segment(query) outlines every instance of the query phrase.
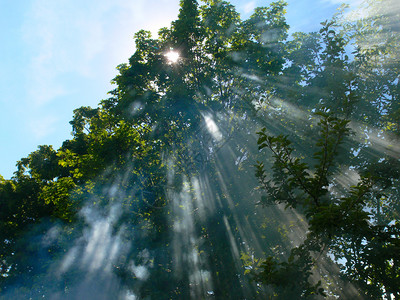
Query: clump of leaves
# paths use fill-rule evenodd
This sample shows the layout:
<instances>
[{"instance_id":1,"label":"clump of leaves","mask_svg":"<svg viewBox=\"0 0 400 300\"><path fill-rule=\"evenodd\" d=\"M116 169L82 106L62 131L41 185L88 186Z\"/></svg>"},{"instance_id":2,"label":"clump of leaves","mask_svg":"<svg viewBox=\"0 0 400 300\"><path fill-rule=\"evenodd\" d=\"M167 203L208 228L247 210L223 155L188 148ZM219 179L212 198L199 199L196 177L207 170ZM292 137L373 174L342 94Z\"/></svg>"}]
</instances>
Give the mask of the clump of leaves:
<instances>
[{"instance_id":1,"label":"clump of leaves","mask_svg":"<svg viewBox=\"0 0 400 300\"><path fill-rule=\"evenodd\" d=\"M259 131L258 145L260 150L267 148L273 153L272 175L267 173L263 162L259 162L255 165L257 178L259 179L260 187L265 193L260 202L262 205L285 204L287 208L298 208L303 210L308 222L308 231L307 238L300 246L293 248L287 262L278 262L272 257L268 257L261 265L261 271L254 276L257 281L274 286L281 290L290 289L297 290L297 295L304 297L315 295L326 295L320 283L310 283L317 260L313 257L320 257L329 253L334 253L336 259L342 259L346 261L346 269L357 268L359 257L350 257L356 255L362 256L364 267L359 270L357 275L347 277L360 287L364 286L365 290L360 292L360 296L365 294L372 282L381 286L382 290L393 290L393 283L399 275L395 272L398 256L393 250L387 257L368 256L373 250L392 249L398 241L397 226L374 226L370 211L366 204L376 188L379 179L368 171L363 173L357 185L350 187L340 193L333 193L329 191L329 185L334 183L335 168L338 163L339 149L345 138L350 132L348 125L349 121L336 117L332 113L318 112L319 122L318 121L319 134L315 144L316 149L313 155L315 165L311 166L309 162L295 155L295 150L287 135L269 136L265 127ZM359 245L357 251L345 254L340 243L340 239L350 239L352 243ZM389 237L383 233L389 230L397 232ZM375 239L380 235L384 240L377 244ZM383 267L385 275L381 277Z\"/></svg>"}]
</instances>

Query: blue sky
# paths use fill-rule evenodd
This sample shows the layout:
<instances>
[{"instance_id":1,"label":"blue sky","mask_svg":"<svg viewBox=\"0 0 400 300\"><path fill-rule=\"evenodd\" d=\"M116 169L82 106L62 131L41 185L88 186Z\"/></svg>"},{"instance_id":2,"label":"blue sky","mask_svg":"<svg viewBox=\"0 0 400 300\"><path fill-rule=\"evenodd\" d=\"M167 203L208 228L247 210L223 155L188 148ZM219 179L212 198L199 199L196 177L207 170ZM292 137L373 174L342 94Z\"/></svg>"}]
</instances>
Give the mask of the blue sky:
<instances>
[{"instance_id":1,"label":"blue sky","mask_svg":"<svg viewBox=\"0 0 400 300\"><path fill-rule=\"evenodd\" d=\"M96 107L99 101L108 97L106 93L113 88L109 81L116 75L116 66L127 61L134 51L133 34L142 28L156 33L159 28L167 26L176 18L179 10L179 0L4 0L0 0L0 92L0 174L9 179L16 169L15 165L18 160L36 150L38 145L49 144L56 149L60 147L63 141L70 138L71 128L69 122L72 118L73 110L81 106L89 106ZM332 16L341 1L334 0L288 0L287 17L292 31L314 31L319 29L319 23ZM235 0L231 2L241 14L242 18L246 18L255 6L267 6L271 1L251 1Z\"/></svg>"}]
</instances>

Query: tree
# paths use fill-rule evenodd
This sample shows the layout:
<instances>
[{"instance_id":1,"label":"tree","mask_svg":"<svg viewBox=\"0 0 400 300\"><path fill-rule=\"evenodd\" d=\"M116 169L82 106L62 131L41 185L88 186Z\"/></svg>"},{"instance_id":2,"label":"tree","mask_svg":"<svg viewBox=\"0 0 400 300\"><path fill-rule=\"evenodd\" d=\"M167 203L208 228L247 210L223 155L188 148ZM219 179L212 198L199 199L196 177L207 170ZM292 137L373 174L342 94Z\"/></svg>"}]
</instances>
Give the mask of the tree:
<instances>
[{"instance_id":1,"label":"tree","mask_svg":"<svg viewBox=\"0 0 400 300\"><path fill-rule=\"evenodd\" d=\"M348 121L339 119L329 114L320 112L318 125L319 133L313 158L315 163L314 168L294 155L294 151L288 138L282 135L275 137L267 135L265 127L259 133L258 145L260 149L268 148L272 151L274 160L272 178L268 178L262 162L258 162L256 175L259 179L262 188L266 193L262 200L262 204L283 203L288 208L301 208L308 221L308 233L306 239L300 246L293 248L287 262L276 263L270 256L261 265L261 270L255 278L264 283L284 287L292 286L293 291L304 296L325 294L320 282L310 283L311 270L318 263L319 255L334 255L336 260L345 262L342 270L345 277L358 287L358 296L374 299L384 293L398 297L399 293L398 285L399 263L398 248L400 244L399 227L395 217L382 223L369 213L374 190L379 190L379 197L396 197L392 192L382 188L380 183L383 179L388 186L395 187L399 177L397 173L388 181L378 172L366 172L355 186L339 191L334 191L335 181L335 166L340 144L349 132L347 127Z\"/></svg>"},{"instance_id":2,"label":"tree","mask_svg":"<svg viewBox=\"0 0 400 300\"><path fill-rule=\"evenodd\" d=\"M394 107L395 93L392 84L397 82L385 66L394 66L393 59L398 51L391 43L395 38L391 17L394 13L382 12L387 3L381 7L382 3L370 3L371 15L353 22L347 21L338 14L330 21L324 22L320 32L307 35L300 33L295 34L295 39L287 43L290 62L284 72L292 89L277 90L280 96L306 111L305 116L310 122L301 128L294 122L286 122L285 135L274 136L278 130L269 125L259 132L259 148L270 148L273 154L273 174L268 174L269 164L262 162L257 163L256 174L265 193L261 202L265 205L280 203L304 213L307 219L309 232L302 243L279 261L276 256L266 258L255 279L276 286L283 294L289 285L300 294L312 296L318 294L345 295L345 288L337 288L321 274L321 284L316 278L326 260L342 265L340 274L335 281L341 280L342 287L349 282L356 286L358 295L367 298L398 297L397 279L399 274L397 253L398 245L398 177L398 154L389 147L378 146L379 140L388 139L396 145L397 137L388 131L395 131L394 123L388 127L379 121L387 118L390 110L382 107ZM350 134L343 126L338 126L340 120L356 131L344 141L348 148L340 154L329 151L330 143L340 143L339 133L343 130L343 137ZM354 170L360 175L359 181L350 184L340 179ZM319 124L315 124L315 116L311 116L309 111L319 111ZM305 143L315 143L313 151L301 147ZM281 119L289 110L282 109L276 113ZM348 47L353 47L354 60L347 51ZM320 132L319 139L314 139L316 126ZM327 134L332 136L324 141L321 137ZM327 126L333 120L338 123Z\"/></svg>"},{"instance_id":3,"label":"tree","mask_svg":"<svg viewBox=\"0 0 400 300\"><path fill-rule=\"evenodd\" d=\"M398 267L398 160L394 149L369 146L373 141L388 141L387 136L396 134L395 72L382 61L375 70L370 70L379 54L394 60L396 43L388 43L372 56L366 47L357 48L364 35L353 23L343 23L340 13L325 23L318 33L296 33L288 39L288 25L285 19L286 2L279 1L255 9L249 19L243 21L232 5L224 0L205 1L200 5L194 0L182 0L177 20L154 37L147 31L141 30L134 35L136 49L128 62L117 67L119 74L112 80L116 87L96 108L82 107L75 110L72 122L72 137L57 150L44 145L17 163L18 170L10 181L1 179L0 190L2 241L1 250L2 292L10 298L22 295L33 297L75 297L89 290L98 290L102 297L181 298L239 298L254 299L277 296L282 298L352 296L378 297L383 293L396 295ZM257 176L265 193L261 201L268 209L254 208L256 179L252 171L252 161L258 154L255 132L261 125L258 147L272 150L272 165L265 161L257 165ZM358 182L352 182L343 176L357 172L361 177ZM368 25L378 21L385 28L386 21L378 17L367 21ZM253 281L250 275L252 266L257 271ZM384 101L370 100L378 94ZM374 139L363 136L376 132ZM381 88L387 92L370 92ZM172 50L176 59L169 59ZM357 133L350 136L350 127ZM315 144L314 152L307 146ZM349 54L349 47L357 52Z\"/></svg>"}]
</instances>

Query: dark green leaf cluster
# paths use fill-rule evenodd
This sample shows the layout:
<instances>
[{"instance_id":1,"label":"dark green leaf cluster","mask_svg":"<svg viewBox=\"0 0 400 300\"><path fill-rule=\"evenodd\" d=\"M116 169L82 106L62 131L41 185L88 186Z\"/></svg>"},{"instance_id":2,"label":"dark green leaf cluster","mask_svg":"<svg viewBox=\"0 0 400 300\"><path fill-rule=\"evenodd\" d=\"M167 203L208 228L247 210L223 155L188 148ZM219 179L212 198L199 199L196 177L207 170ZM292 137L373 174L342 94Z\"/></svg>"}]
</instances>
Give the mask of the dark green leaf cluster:
<instances>
[{"instance_id":1,"label":"dark green leaf cluster","mask_svg":"<svg viewBox=\"0 0 400 300\"><path fill-rule=\"evenodd\" d=\"M346 277L359 286L361 294L370 297L382 293L376 286L382 287L387 291L396 295L399 289L393 285L398 284L398 257L399 233L398 222L382 225L375 221L369 210L367 203L373 194L373 190L380 187L377 183L383 179L389 186L393 187L393 180L397 181L397 174L388 182L385 175L369 172L362 176L357 185L351 187L341 195L330 190L334 185L335 168L340 145L349 133L348 125L349 121L340 119L324 112L317 112L320 119L318 124L319 136L316 141L313 157L315 164L313 168L294 154L295 150L287 136L280 135L276 137L267 135L265 128L258 132L259 137L258 141L259 149L267 148L273 153L272 178L268 178L263 162L256 164L256 176L259 180L261 189L267 193L260 202L265 205L276 203L282 203L291 208L301 207L308 221L308 238L299 246L294 248L287 262L278 263L270 256L262 266L262 271L255 277L262 282L284 288L289 288L295 283L294 278L299 275L293 275L294 270L303 274L300 287L305 297L310 288L311 269L315 266L314 255L334 254L336 260L346 260ZM342 239L358 245L357 252L349 253L343 250ZM319 290L323 293L319 282L313 291ZM381 189L379 197L383 197L384 193ZM281 278L293 278L286 281ZM354 275L350 270L357 270Z\"/></svg>"}]
</instances>

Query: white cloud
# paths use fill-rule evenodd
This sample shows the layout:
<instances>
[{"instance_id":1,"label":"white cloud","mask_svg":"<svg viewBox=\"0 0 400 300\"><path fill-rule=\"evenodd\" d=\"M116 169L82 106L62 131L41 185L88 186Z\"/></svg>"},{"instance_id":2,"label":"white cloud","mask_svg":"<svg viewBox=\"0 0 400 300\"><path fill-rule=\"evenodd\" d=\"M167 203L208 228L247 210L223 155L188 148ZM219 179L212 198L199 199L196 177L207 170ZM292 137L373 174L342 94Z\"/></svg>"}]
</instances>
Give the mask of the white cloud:
<instances>
[{"instance_id":1,"label":"white cloud","mask_svg":"<svg viewBox=\"0 0 400 300\"><path fill-rule=\"evenodd\" d=\"M25 141L28 140L35 144L44 142L52 144L59 142L68 137L70 128L66 120L70 120L73 109L83 105L95 106L113 88L109 82L116 74L116 66L127 61L134 51L133 34L141 29L151 30L154 34L161 27L170 25L171 21L175 19L179 10L179 0L56 0L31 0L25 9L20 30L22 41L22 49L24 65L16 65L16 74L20 73L18 85L21 95L12 100L23 116L25 125L21 131Z\"/></svg>"},{"instance_id":2,"label":"white cloud","mask_svg":"<svg viewBox=\"0 0 400 300\"><path fill-rule=\"evenodd\" d=\"M243 12L244 10L245 14L249 14L249 13L253 12L253 11L256 7L256 3L255 1L251 1L247 3L243 6Z\"/></svg>"},{"instance_id":3,"label":"white cloud","mask_svg":"<svg viewBox=\"0 0 400 300\"><path fill-rule=\"evenodd\" d=\"M336 5L339 5L344 3L349 5L351 8L355 8L362 4L366 0L322 0L322 2L325 2Z\"/></svg>"},{"instance_id":4,"label":"white cloud","mask_svg":"<svg viewBox=\"0 0 400 300\"><path fill-rule=\"evenodd\" d=\"M70 0L34 0L28 9L22 30L29 54L29 64L27 68L27 90L32 102L37 106L42 106L69 92L73 86L73 80L69 82L64 80L65 75L71 78L88 78L95 79L107 76L108 80L112 79L117 65L126 61L133 52L134 43L132 39L133 34L140 29L148 29L156 32L160 26L169 26L169 22L178 14L178 0L165 0L160 2L143 0L137 1L117 0L113 1L103 0L94 1Z\"/></svg>"}]
</instances>

